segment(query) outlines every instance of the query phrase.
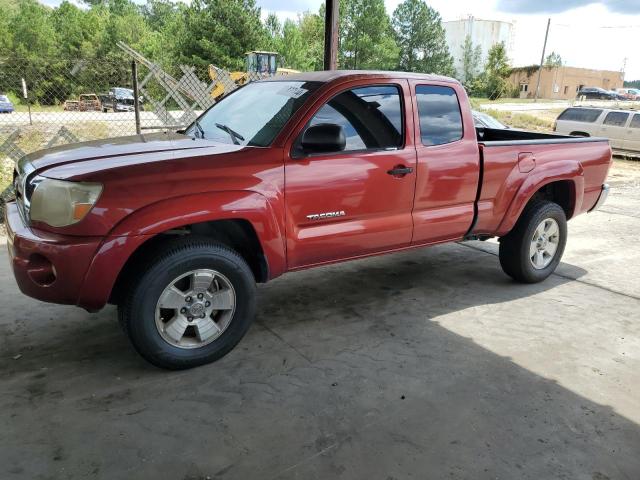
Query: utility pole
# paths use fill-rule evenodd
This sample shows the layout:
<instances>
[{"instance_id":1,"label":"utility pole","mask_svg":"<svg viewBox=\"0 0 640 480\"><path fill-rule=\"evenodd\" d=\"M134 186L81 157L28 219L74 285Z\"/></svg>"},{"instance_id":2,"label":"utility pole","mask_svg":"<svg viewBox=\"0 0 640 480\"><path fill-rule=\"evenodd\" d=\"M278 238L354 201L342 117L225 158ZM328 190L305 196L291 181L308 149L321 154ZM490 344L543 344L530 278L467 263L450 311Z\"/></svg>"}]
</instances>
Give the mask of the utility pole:
<instances>
[{"instance_id":1,"label":"utility pole","mask_svg":"<svg viewBox=\"0 0 640 480\"><path fill-rule=\"evenodd\" d=\"M325 5L325 19L324 52L324 70L337 70L338 31L338 0L326 0Z\"/></svg>"},{"instance_id":2,"label":"utility pole","mask_svg":"<svg viewBox=\"0 0 640 480\"><path fill-rule=\"evenodd\" d=\"M537 102L539 92L539 88L544 59L549 31L551 18L549 18L547 24L545 36L540 65L538 72L536 88L534 96L534 102Z\"/></svg>"}]
</instances>

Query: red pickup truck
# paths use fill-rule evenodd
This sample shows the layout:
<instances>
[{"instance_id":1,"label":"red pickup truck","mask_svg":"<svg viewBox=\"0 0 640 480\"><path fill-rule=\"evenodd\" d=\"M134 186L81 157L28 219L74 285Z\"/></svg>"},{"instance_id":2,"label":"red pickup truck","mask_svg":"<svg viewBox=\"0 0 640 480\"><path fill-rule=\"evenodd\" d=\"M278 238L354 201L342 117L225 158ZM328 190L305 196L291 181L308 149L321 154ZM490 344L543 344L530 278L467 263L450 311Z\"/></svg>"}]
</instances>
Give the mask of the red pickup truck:
<instances>
[{"instance_id":1,"label":"red pickup truck","mask_svg":"<svg viewBox=\"0 0 640 480\"><path fill-rule=\"evenodd\" d=\"M120 320L137 351L157 366L178 369L210 362L229 352L247 331L255 312L255 285L288 272L329 263L465 239L500 238L499 259L505 272L519 282L538 282L549 276L560 262L567 238L566 220L596 208L607 198L606 176L612 160L607 140L507 130L475 129L466 90L454 79L421 74L335 71L299 74L247 84L214 105L184 131L115 138L58 147L23 157L15 172L16 201L6 207L9 256L18 285L24 293L44 301L77 305L93 312L108 303L117 304Z\"/></svg>"}]
</instances>

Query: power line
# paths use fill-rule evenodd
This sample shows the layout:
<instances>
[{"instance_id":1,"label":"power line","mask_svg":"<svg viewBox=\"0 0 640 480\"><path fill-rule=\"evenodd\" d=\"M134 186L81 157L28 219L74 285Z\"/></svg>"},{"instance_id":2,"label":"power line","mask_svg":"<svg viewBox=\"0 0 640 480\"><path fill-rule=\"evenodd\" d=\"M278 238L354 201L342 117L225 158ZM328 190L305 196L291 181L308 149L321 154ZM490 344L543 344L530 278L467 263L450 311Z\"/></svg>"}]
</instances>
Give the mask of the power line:
<instances>
[{"instance_id":1,"label":"power line","mask_svg":"<svg viewBox=\"0 0 640 480\"><path fill-rule=\"evenodd\" d=\"M588 26L588 28L609 29L625 29L640 28L640 24L638 25L614 25L592 26ZM563 27L570 28L584 28L585 25L556 23L554 21L553 26Z\"/></svg>"}]
</instances>

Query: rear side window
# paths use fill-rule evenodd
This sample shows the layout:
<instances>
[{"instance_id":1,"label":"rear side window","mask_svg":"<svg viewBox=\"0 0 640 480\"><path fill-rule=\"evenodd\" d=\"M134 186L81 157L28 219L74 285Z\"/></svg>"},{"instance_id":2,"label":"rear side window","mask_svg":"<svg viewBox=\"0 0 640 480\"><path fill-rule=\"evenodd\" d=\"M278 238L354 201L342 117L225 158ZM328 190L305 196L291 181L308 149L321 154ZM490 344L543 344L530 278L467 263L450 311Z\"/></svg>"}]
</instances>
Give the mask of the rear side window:
<instances>
[{"instance_id":1,"label":"rear side window","mask_svg":"<svg viewBox=\"0 0 640 480\"><path fill-rule=\"evenodd\" d=\"M609 112L605 118L603 124L611 126L624 126L630 114L622 112Z\"/></svg>"},{"instance_id":2,"label":"rear side window","mask_svg":"<svg viewBox=\"0 0 640 480\"><path fill-rule=\"evenodd\" d=\"M602 109L592 109L574 108L570 108L562 112L558 118L558 120L574 121L592 123L596 121L602 112Z\"/></svg>"},{"instance_id":3,"label":"rear side window","mask_svg":"<svg viewBox=\"0 0 640 480\"><path fill-rule=\"evenodd\" d=\"M635 114L630 124L630 127L633 128L640 128L640 114Z\"/></svg>"},{"instance_id":4,"label":"rear side window","mask_svg":"<svg viewBox=\"0 0 640 480\"><path fill-rule=\"evenodd\" d=\"M463 124L458 99L454 90L450 87L419 85L416 89L420 126L422 144L428 146L447 144L461 139L463 134Z\"/></svg>"},{"instance_id":5,"label":"rear side window","mask_svg":"<svg viewBox=\"0 0 640 480\"><path fill-rule=\"evenodd\" d=\"M345 151L392 148L399 148L403 145L402 124L402 108L399 89L395 86L367 86L346 91L339 94L323 105L311 120L310 125L326 123L340 125L344 132L346 139Z\"/></svg>"}]
</instances>

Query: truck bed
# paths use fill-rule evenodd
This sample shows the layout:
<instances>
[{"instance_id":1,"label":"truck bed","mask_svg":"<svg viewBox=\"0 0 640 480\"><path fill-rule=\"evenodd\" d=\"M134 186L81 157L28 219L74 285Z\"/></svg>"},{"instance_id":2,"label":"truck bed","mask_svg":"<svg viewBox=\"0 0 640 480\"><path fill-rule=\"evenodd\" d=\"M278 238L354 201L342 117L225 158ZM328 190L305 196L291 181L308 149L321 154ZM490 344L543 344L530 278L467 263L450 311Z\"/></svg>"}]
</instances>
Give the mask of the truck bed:
<instances>
[{"instance_id":1,"label":"truck bed","mask_svg":"<svg viewBox=\"0 0 640 480\"><path fill-rule=\"evenodd\" d=\"M481 163L481 178L476 207L477 214L472 229L474 235L502 236L510 230L524 205L522 198L527 198L547 182L564 182L566 194L576 199L566 217L589 211L597 201L611 161L611 151L607 139L594 137L577 137L507 129L495 129L477 128L477 132Z\"/></svg>"},{"instance_id":2,"label":"truck bed","mask_svg":"<svg viewBox=\"0 0 640 480\"><path fill-rule=\"evenodd\" d=\"M607 138L593 137L581 137L553 134L513 129L502 129L476 128L478 142L490 146L516 145L531 144L551 144L574 143L608 142Z\"/></svg>"}]
</instances>

